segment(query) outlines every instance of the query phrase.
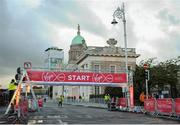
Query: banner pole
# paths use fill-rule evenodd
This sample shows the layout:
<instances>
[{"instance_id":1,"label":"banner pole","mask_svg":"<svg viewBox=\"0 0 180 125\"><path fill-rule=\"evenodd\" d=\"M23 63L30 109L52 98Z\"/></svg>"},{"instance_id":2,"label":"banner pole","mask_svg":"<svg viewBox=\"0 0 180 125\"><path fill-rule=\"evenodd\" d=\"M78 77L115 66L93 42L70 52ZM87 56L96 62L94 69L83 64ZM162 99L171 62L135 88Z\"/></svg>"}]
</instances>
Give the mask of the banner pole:
<instances>
[{"instance_id":1,"label":"banner pole","mask_svg":"<svg viewBox=\"0 0 180 125\"><path fill-rule=\"evenodd\" d=\"M37 106L38 111L39 113L40 109L35 95L34 91L32 87L32 83L31 85L30 80L28 74L26 73L27 80L30 84L29 83L30 87L30 88L33 98L34 99Z\"/></svg>"}]
</instances>

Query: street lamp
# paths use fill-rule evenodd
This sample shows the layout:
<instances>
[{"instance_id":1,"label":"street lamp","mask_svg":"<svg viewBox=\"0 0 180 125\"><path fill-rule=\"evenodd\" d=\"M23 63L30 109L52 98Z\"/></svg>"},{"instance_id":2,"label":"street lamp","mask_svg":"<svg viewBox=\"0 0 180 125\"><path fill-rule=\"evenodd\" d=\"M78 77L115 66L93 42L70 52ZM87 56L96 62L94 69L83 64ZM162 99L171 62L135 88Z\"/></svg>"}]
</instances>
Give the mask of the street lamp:
<instances>
[{"instance_id":1,"label":"street lamp","mask_svg":"<svg viewBox=\"0 0 180 125\"><path fill-rule=\"evenodd\" d=\"M119 7L114 11L113 16L113 22L112 20L111 24L115 24L114 25L118 23L116 20L116 18L120 19L121 21L121 18L123 23L124 29L124 37L125 51L125 69L127 77L127 83L128 85L127 90L128 88L127 92L128 104L128 108L130 105L129 93L129 89L128 86L129 88L128 79L128 69L127 54L127 43L126 28L126 23L125 14L124 3L123 3L121 8Z\"/></svg>"}]
</instances>

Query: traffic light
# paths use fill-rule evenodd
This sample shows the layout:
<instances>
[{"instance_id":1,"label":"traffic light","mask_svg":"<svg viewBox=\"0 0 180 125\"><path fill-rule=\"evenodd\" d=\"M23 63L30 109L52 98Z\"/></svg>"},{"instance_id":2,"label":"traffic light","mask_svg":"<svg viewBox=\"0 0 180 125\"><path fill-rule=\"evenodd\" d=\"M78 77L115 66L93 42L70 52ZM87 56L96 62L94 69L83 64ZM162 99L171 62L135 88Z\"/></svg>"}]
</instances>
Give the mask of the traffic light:
<instances>
[{"instance_id":1,"label":"traffic light","mask_svg":"<svg viewBox=\"0 0 180 125\"><path fill-rule=\"evenodd\" d=\"M145 79L148 80L149 80L149 70L145 70Z\"/></svg>"}]
</instances>

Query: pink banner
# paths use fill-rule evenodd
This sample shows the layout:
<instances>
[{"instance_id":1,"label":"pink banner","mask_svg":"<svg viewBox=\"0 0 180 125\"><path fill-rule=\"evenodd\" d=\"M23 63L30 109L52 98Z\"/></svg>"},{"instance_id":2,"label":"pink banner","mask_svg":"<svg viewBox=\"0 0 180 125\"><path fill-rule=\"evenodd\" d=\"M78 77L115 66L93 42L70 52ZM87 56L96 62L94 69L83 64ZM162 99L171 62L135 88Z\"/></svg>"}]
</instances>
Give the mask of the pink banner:
<instances>
[{"instance_id":1,"label":"pink banner","mask_svg":"<svg viewBox=\"0 0 180 125\"><path fill-rule=\"evenodd\" d=\"M164 99L157 99L157 111L161 113L172 113L172 99L170 98L166 98Z\"/></svg>"},{"instance_id":2,"label":"pink banner","mask_svg":"<svg viewBox=\"0 0 180 125\"><path fill-rule=\"evenodd\" d=\"M84 72L65 72L47 71L37 71L27 70L27 73L29 77L30 81L41 82L85 82L92 83L90 82L97 83L126 83L126 74L124 73L102 73Z\"/></svg>"},{"instance_id":3,"label":"pink banner","mask_svg":"<svg viewBox=\"0 0 180 125\"><path fill-rule=\"evenodd\" d=\"M174 100L175 104L175 111L176 115L180 115L180 98L177 98Z\"/></svg>"},{"instance_id":4,"label":"pink banner","mask_svg":"<svg viewBox=\"0 0 180 125\"><path fill-rule=\"evenodd\" d=\"M130 92L130 107L133 108L134 106L134 90L133 86L130 86L129 90Z\"/></svg>"},{"instance_id":5,"label":"pink banner","mask_svg":"<svg viewBox=\"0 0 180 125\"><path fill-rule=\"evenodd\" d=\"M127 99L125 98L119 98L117 104L117 106L127 107Z\"/></svg>"},{"instance_id":6,"label":"pink banner","mask_svg":"<svg viewBox=\"0 0 180 125\"><path fill-rule=\"evenodd\" d=\"M147 111L151 112L155 112L155 99L153 98L149 99L145 99L144 102L144 109Z\"/></svg>"}]
</instances>

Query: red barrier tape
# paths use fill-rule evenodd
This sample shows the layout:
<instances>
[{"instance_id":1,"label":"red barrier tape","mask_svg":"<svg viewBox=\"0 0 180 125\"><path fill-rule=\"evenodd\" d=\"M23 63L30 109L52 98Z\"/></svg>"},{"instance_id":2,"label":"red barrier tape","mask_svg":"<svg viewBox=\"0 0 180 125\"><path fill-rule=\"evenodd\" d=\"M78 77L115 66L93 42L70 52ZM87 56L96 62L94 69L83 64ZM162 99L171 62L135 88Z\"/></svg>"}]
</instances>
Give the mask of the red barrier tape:
<instances>
[{"instance_id":1,"label":"red barrier tape","mask_svg":"<svg viewBox=\"0 0 180 125\"><path fill-rule=\"evenodd\" d=\"M144 109L147 111L151 112L155 112L155 99L153 98L149 99L145 99L144 104Z\"/></svg>"},{"instance_id":2,"label":"red barrier tape","mask_svg":"<svg viewBox=\"0 0 180 125\"><path fill-rule=\"evenodd\" d=\"M173 110L172 103L172 99L168 98L164 99L157 99L157 111L160 113L169 113L167 114L172 113L172 108Z\"/></svg>"}]
</instances>

